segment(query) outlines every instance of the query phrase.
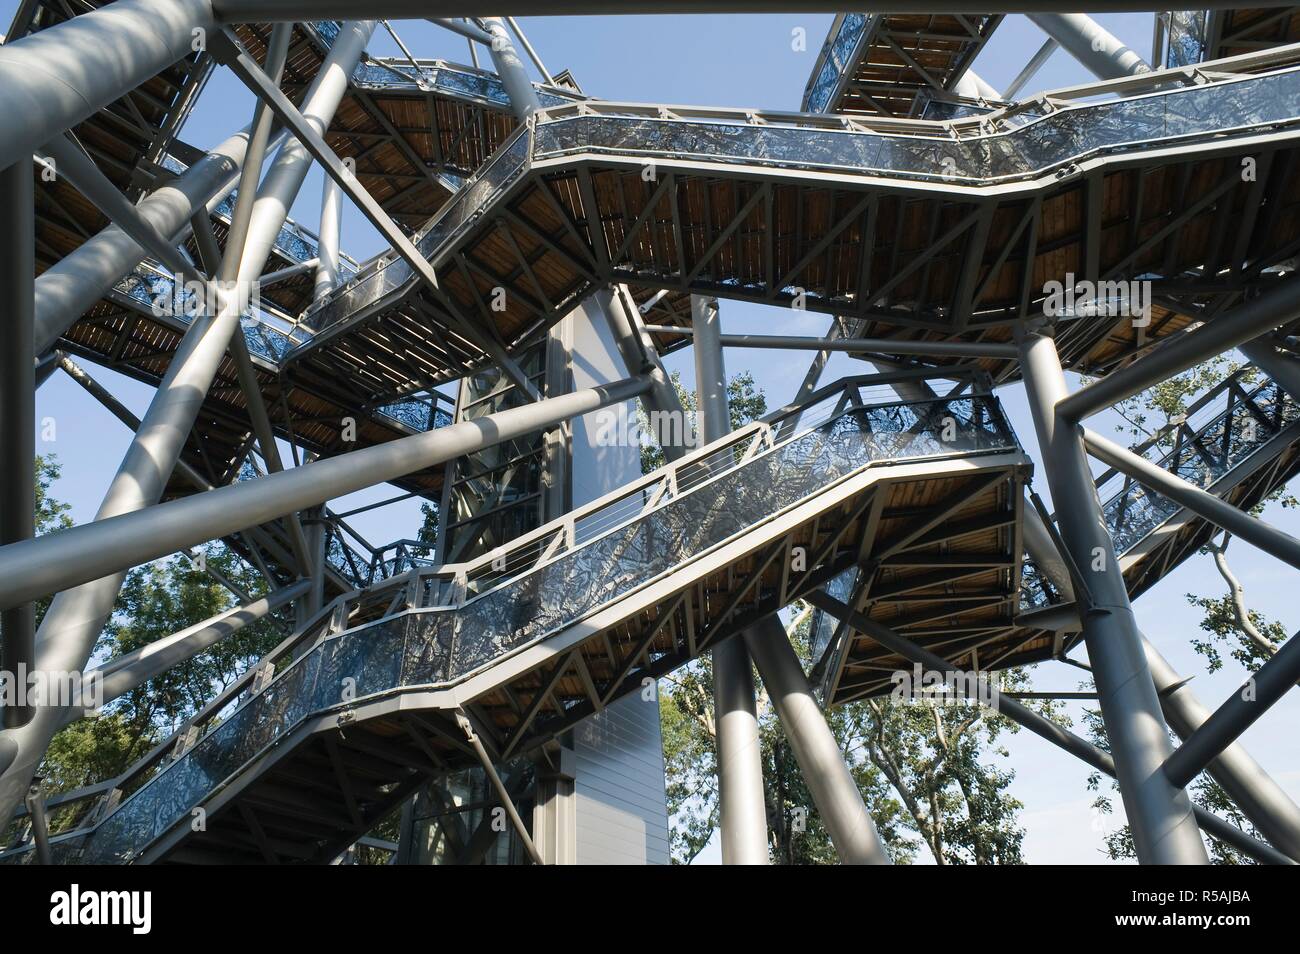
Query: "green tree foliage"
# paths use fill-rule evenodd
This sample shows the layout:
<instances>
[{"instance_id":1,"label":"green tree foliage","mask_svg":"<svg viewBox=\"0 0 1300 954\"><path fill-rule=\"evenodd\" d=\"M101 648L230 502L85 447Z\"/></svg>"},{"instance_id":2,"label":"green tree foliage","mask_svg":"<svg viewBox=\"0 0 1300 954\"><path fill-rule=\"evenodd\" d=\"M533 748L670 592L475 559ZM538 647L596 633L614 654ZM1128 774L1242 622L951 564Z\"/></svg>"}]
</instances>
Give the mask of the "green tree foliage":
<instances>
[{"instance_id":1,"label":"green tree foliage","mask_svg":"<svg viewBox=\"0 0 1300 954\"><path fill-rule=\"evenodd\" d=\"M1023 831L1016 818L1022 806L1007 790L1015 774L993 760L1007 758L1001 737L1019 728L980 706L948 700L918 701L881 698L840 706L828 714L828 722L888 851L896 863L912 863L922 848L938 864L1013 864L1022 862ZM711 840L718 825L715 741L711 665L705 656L662 681L661 707L673 863L691 863ZM759 725L771 860L784 864L833 864L837 857L778 719L757 680ZM809 615L805 609L792 625L792 642L808 666ZM1022 671L1004 673L1004 688L1022 687L1027 681Z\"/></svg>"},{"instance_id":2,"label":"green tree foliage","mask_svg":"<svg viewBox=\"0 0 1300 954\"><path fill-rule=\"evenodd\" d=\"M421 503L422 524L417 531L416 539L425 546L420 548L418 555L428 557L436 551L439 531L440 517L438 505L430 500Z\"/></svg>"},{"instance_id":3,"label":"green tree foliage","mask_svg":"<svg viewBox=\"0 0 1300 954\"><path fill-rule=\"evenodd\" d=\"M69 514L70 506L51 495L50 490L53 485L61 476L61 467L55 454L35 457L35 489L36 493L35 532L37 536L72 526L72 520ZM50 597L44 597L36 602L36 622L38 627L50 602Z\"/></svg>"}]
</instances>

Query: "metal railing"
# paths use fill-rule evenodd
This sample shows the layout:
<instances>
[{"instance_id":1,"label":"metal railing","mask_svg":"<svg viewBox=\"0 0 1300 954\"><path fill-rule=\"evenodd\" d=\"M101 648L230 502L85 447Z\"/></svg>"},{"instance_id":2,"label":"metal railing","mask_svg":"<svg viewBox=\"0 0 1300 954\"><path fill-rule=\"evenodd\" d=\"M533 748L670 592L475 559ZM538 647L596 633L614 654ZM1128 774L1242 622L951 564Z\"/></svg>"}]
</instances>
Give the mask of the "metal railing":
<instances>
[{"instance_id":1,"label":"metal railing","mask_svg":"<svg viewBox=\"0 0 1300 954\"><path fill-rule=\"evenodd\" d=\"M863 470L897 461L940 460L1019 449L999 402L989 394L965 395L911 403L888 399L880 376L861 376L821 389L801 406L782 409L498 550L466 563L413 571L337 600L191 721L179 737L164 744L111 786L121 804L87 813L94 825L57 836L53 845L58 861L127 862L309 715L408 688L456 683L626 597ZM0 858L21 863L29 854L21 848Z\"/></svg>"},{"instance_id":2,"label":"metal railing","mask_svg":"<svg viewBox=\"0 0 1300 954\"><path fill-rule=\"evenodd\" d=\"M1191 404L1186 413L1130 449L1188 482L1211 492L1226 479L1231 483L1232 472L1260 452L1275 453L1274 440L1300 418L1300 404L1261 370L1249 365L1234 372ZM1123 558L1185 508L1130 477L1111 469L1098 476L1096 483L1104 517L1118 557ZM1025 608L1040 608L1061 598L1026 555L1020 604Z\"/></svg>"},{"instance_id":3,"label":"metal railing","mask_svg":"<svg viewBox=\"0 0 1300 954\"><path fill-rule=\"evenodd\" d=\"M1159 73L1164 88L1150 89L1154 81L1127 79L1063 91L1060 101L1049 94L978 119L937 122L902 120L864 122L837 117L586 101L543 110L514 132L481 169L414 238L421 255L438 267L465 233L538 162L594 153L636 158L690 159L782 169L826 170L843 174L945 182L974 186L1033 178L1093 155L1197 141L1208 137L1300 126L1300 66L1290 67L1261 75ZM317 335L347 324L416 282L410 266L390 250L366 263L354 278L305 313L304 318ZM1300 60L1300 45L1270 51L1270 63ZM1076 98L1101 91L1131 94L1119 100L1076 102Z\"/></svg>"}]
</instances>

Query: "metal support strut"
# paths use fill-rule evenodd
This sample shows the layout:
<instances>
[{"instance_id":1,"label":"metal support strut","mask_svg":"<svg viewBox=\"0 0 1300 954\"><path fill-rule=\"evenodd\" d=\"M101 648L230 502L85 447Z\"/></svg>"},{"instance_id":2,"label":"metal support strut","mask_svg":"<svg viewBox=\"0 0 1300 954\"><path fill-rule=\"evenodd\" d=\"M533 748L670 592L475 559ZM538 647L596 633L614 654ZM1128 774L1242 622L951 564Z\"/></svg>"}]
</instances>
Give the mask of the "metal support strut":
<instances>
[{"instance_id":1,"label":"metal support strut","mask_svg":"<svg viewBox=\"0 0 1300 954\"><path fill-rule=\"evenodd\" d=\"M1170 782L1160 769L1172 749L1119 563L1108 534L1078 428L1061 422L1056 406L1068 392L1053 339L1043 332L1020 332L1023 376L1046 472L1060 519L1060 533L1075 563L1087 576L1088 588L1095 602L1083 619L1083 630L1122 797L1140 862L1166 864L1207 864L1208 858L1186 791Z\"/></svg>"},{"instance_id":2,"label":"metal support strut","mask_svg":"<svg viewBox=\"0 0 1300 954\"><path fill-rule=\"evenodd\" d=\"M713 647L714 700L723 864L768 864L766 813L756 699L750 657L743 639L733 638ZM699 425L705 445L721 438L731 431L724 364L719 339L720 323L716 307L708 298L692 295L691 304L695 335L694 348Z\"/></svg>"}]
</instances>

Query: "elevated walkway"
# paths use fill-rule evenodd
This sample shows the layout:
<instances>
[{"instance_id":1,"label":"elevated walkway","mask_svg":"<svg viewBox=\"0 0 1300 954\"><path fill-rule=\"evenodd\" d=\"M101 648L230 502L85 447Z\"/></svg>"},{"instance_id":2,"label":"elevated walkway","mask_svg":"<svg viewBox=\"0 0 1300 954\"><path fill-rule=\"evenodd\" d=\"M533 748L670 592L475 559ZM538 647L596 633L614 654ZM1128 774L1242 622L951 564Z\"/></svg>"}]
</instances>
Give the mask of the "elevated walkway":
<instances>
[{"instance_id":1,"label":"elevated walkway","mask_svg":"<svg viewBox=\"0 0 1300 954\"><path fill-rule=\"evenodd\" d=\"M1247 511L1293 479L1300 467L1300 404L1259 369L1249 366L1235 372L1192 404L1185 415L1132 449L1163 468ZM870 559L865 563L874 572L861 592L863 611L968 671L999 669L1058 657L1075 645L1080 636L1035 628L1031 614L1063 600L1026 556L1020 593L971 584L969 593L947 592L946 600L963 603L961 610L936 599L929 613L891 608L897 595ZM1138 597L1220 532L1216 526L1123 475L1108 470L1098 478L1098 492L1131 598ZM909 667L907 662L818 609L814 617L814 660L822 675L822 692L829 705L890 691L889 673ZM852 570L833 581L828 590L846 604L857 589L858 573ZM967 632L972 612L982 612L992 626ZM966 609L966 599L978 604Z\"/></svg>"},{"instance_id":2,"label":"elevated walkway","mask_svg":"<svg viewBox=\"0 0 1300 954\"><path fill-rule=\"evenodd\" d=\"M440 365L435 348L390 346L391 333L434 341L454 327L447 310L489 321L513 348L532 341L590 290L609 284L781 304L866 320L865 337L1006 342L1016 321L1042 311L1045 275L1106 282L1150 280L1154 289L1215 295L1226 267L1249 281L1293 249L1288 222L1299 186L1290 171L1300 137L1296 66L1257 76L1238 74L1197 85L1198 76L1137 77L1090 86L972 120L927 123L590 103L550 109L516 134L418 237L418 247L439 273L440 295L418 288L407 265L389 254L367 264L351 284L303 317L313 336L285 357L288 366L326 354L345 364L382 364L395 378L419 379ZM1155 306L1149 325L1113 315L1075 315L1058 339L1065 360L1078 369L1111 368L1189 321ZM1013 359L987 359L984 367L1002 381L1018 373ZM493 312L485 303L494 287L506 289L505 311ZM1242 180L1246 159L1257 164L1255 181ZM1104 92L1127 94L1120 100L1082 101ZM1245 71L1253 60L1223 66Z\"/></svg>"},{"instance_id":3,"label":"elevated walkway","mask_svg":"<svg viewBox=\"0 0 1300 954\"><path fill-rule=\"evenodd\" d=\"M857 561L867 546L925 553L941 540L917 524L953 512L952 500L964 499L957 516L1005 527L1003 541L1012 541L1029 466L994 397L962 394L916 405L893 401L887 378L848 379L818 392L806 405L778 412L470 563L412 572L340 599L129 773L84 799L81 827L54 839L60 861L327 861L368 829L423 780L471 763L470 750L455 718L466 717L495 760L527 754L586 716L821 585ZM896 580L918 579L931 569L905 560L893 567ZM1018 573L1008 556L1004 586L1018 588ZM195 831L193 810L202 807L206 830ZM4 856L11 862L29 857L22 847Z\"/></svg>"},{"instance_id":4,"label":"elevated walkway","mask_svg":"<svg viewBox=\"0 0 1300 954\"><path fill-rule=\"evenodd\" d=\"M987 106L970 105L955 93L957 85L1004 17L1000 14L926 14L850 13L837 15L816 62L803 97L801 109L806 112L938 119L988 110Z\"/></svg>"}]
</instances>

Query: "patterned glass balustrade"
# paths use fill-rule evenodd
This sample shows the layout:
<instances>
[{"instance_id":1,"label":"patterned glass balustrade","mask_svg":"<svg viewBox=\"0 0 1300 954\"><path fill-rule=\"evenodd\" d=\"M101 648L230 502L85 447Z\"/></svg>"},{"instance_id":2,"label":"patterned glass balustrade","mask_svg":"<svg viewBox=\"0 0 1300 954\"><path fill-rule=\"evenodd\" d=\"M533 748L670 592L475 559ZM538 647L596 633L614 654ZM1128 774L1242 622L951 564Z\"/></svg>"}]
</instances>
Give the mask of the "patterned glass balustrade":
<instances>
[{"instance_id":1,"label":"patterned glass balustrade","mask_svg":"<svg viewBox=\"0 0 1300 954\"><path fill-rule=\"evenodd\" d=\"M342 21L327 20L309 21L308 25L315 33L323 48L327 50L331 48L336 41L341 31Z\"/></svg>"},{"instance_id":2,"label":"patterned glass balustrade","mask_svg":"<svg viewBox=\"0 0 1300 954\"><path fill-rule=\"evenodd\" d=\"M488 206L498 201L537 163L579 154L606 154L643 162L648 159L690 159L782 169L829 170L840 174L987 185L1035 177L1085 157L1269 127L1300 127L1300 66L1272 73L1143 94L1120 100L1084 103L1060 108L1039 102L1000 111L987 121L920 130L913 136L844 127L811 117L786 123L768 115L754 121L713 118L664 118L637 108L596 102L544 111L532 123L517 130L414 239L421 254L438 267ZM414 284L413 270L391 251L368 262L354 279L305 314L304 319L317 334L346 325L370 307ZM893 130L907 123L894 120Z\"/></svg>"},{"instance_id":3,"label":"patterned glass balustrade","mask_svg":"<svg viewBox=\"0 0 1300 954\"><path fill-rule=\"evenodd\" d=\"M1155 461L1159 466L1197 487L1210 488L1300 417L1300 406L1275 382L1267 378L1252 388L1247 380L1250 374L1263 379L1259 371L1235 373L1214 391L1214 400L1202 406L1168 436L1167 440L1138 447L1136 451L1153 460L1168 443L1174 446ZM1123 555L1182 508L1178 504L1123 475L1108 476L1099 486L1106 521L1118 552Z\"/></svg>"},{"instance_id":4,"label":"patterned glass balustrade","mask_svg":"<svg viewBox=\"0 0 1300 954\"><path fill-rule=\"evenodd\" d=\"M1205 56L1206 28L1209 12L1205 10L1184 10L1169 12L1167 48L1164 65L1169 68L1179 68L1199 64Z\"/></svg>"},{"instance_id":5,"label":"patterned glass balustrade","mask_svg":"<svg viewBox=\"0 0 1300 954\"><path fill-rule=\"evenodd\" d=\"M866 32L872 16L862 13L844 14L834 35L829 37L822 51L820 67L805 96L803 107L805 111L817 113L826 112L845 82L856 60L856 52Z\"/></svg>"},{"instance_id":6,"label":"patterned glass balustrade","mask_svg":"<svg viewBox=\"0 0 1300 954\"><path fill-rule=\"evenodd\" d=\"M1255 367L1244 368L1231 375L1191 405L1186 418L1132 449L1190 484L1209 490L1268 444L1290 425L1300 419L1300 405L1274 381ZM1118 555L1122 557L1183 509L1180 505L1123 474L1108 470L1097 483L1104 516ZM1021 607L1036 608L1061 600L1031 560L1025 559Z\"/></svg>"},{"instance_id":7,"label":"patterned glass balustrade","mask_svg":"<svg viewBox=\"0 0 1300 954\"><path fill-rule=\"evenodd\" d=\"M209 724L207 734L153 774L97 826L55 839L56 858L61 862L110 863L129 861L249 763L311 715L410 687L427 687L457 681L554 634L629 595L864 469L894 461L940 460L1019 450L998 400L984 394L917 403L864 403L852 380L819 393L816 403L768 417L512 544L469 563L422 571L393 579L379 590L422 594L413 607L324 639L282 669L268 686ZM25 861L30 853L18 850L3 860ZM336 612L346 618L346 602Z\"/></svg>"}]
</instances>

